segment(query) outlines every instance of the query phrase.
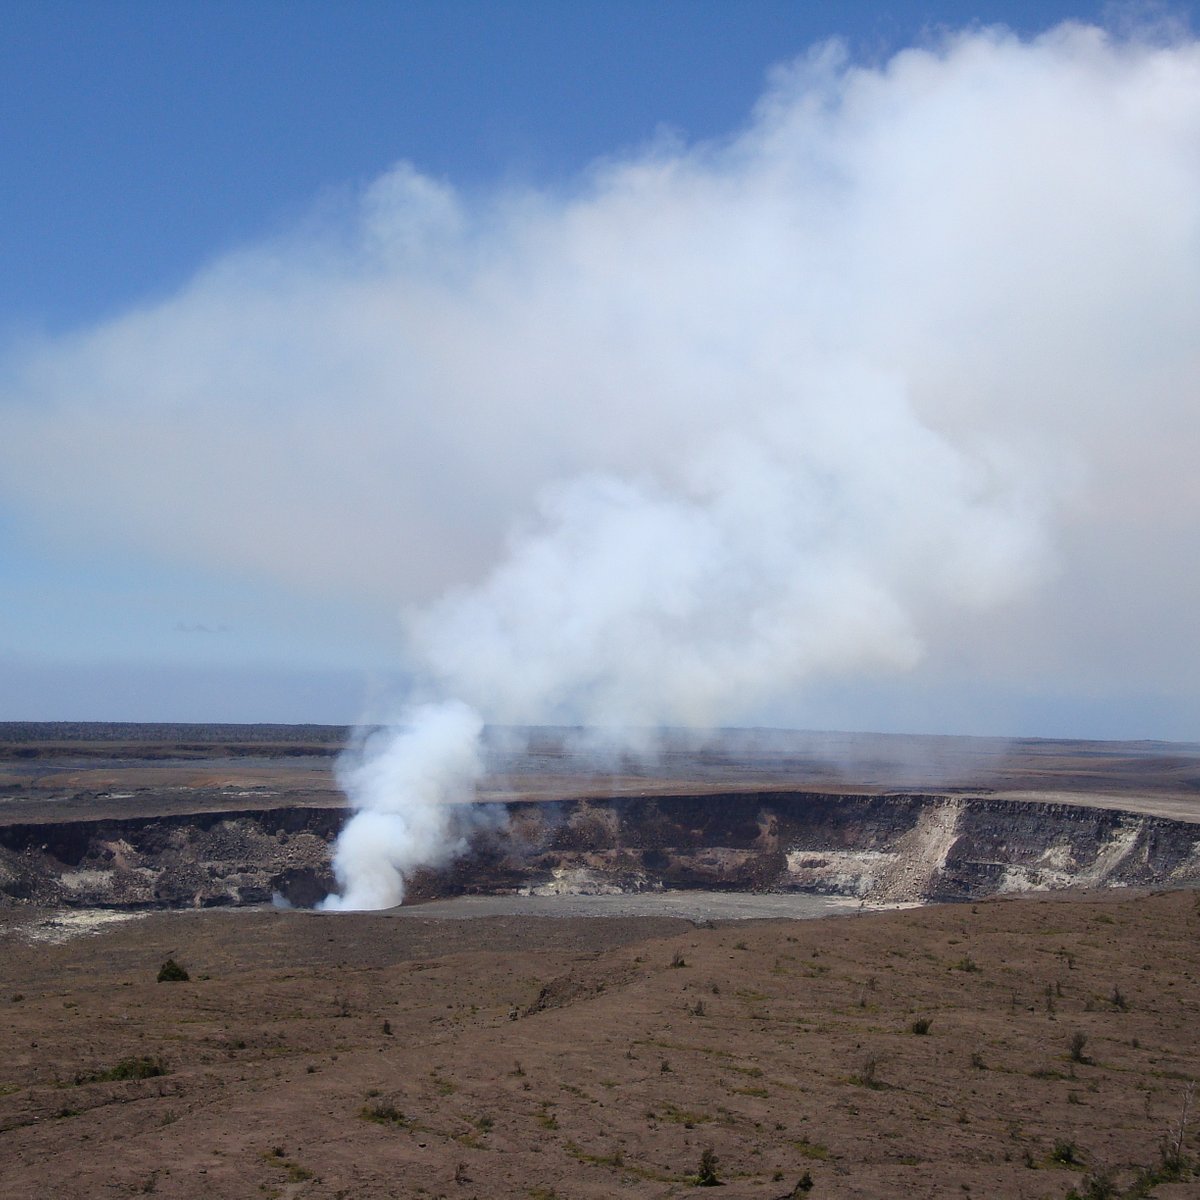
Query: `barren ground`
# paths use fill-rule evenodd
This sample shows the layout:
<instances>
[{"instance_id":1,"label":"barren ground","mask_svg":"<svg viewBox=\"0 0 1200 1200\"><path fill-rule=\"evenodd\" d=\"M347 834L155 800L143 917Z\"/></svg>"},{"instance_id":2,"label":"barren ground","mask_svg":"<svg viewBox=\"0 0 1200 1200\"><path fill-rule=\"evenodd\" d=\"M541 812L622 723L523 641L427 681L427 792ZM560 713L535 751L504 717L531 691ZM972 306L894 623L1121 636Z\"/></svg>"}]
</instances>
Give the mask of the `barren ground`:
<instances>
[{"instance_id":1,"label":"barren ground","mask_svg":"<svg viewBox=\"0 0 1200 1200\"><path fill-rule=\"evenodd\" d=\"M1098 1163L1113 1166L1128 1184L1136 1167L1158 1164L1160 1138L1178 1119L1187 1082L1199 1076L1200 906L1195 893L1008 900L807 921L740 922L708 928L677 919L429 918L419 914L335 915L238 910L150 913L55 942L34 941L45 913L4 913L0 947L0 1191L13 1198L116 1196L144 1192L176 1197L661 1197L690 1195L703 1150L713 1148L727 1197L784 1197L809 1172L813 1197L1065 1197ZM162 1076L88 1081L127 1060L152 1059ZM156 972L169 956L188 968L190 982L156 983ZM1153 1188L1162 1199L1197 1195L1192 1179ZM1069 1054L1074 1035L1087 1037L1077 1062ZM1193 1120L1185 1149L1197 1151Z\"/></svg>"}]
</instances>

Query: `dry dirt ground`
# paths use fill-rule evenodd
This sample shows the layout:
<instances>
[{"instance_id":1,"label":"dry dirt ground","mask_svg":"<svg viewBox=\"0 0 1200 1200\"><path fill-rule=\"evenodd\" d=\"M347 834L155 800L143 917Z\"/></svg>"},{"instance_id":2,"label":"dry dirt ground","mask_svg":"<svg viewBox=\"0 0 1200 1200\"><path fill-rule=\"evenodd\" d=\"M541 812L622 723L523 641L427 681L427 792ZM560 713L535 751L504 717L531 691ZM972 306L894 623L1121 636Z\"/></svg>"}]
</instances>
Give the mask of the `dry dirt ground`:
<instances>
[{"instance_id":1,"label":"dry dirt ground","mask_svg":"<svg viewBox=\"0 0 1200 1200\"><path fill-rule=\"evenodd\" d=\"M153 913L94 927L49 925L44 911L0 913L0 1196L25 1197L330 1197L573 1198L694 1196L702 1155L711 1148L725 1197L1029 1197L1137 1194L1177 1200L1200 1195L1200 1176L1128 1190L1139 1167L1159 1167L1161 1138L1177 1127L1189 1082L1200 1076L1200 896L1180 893L1012 899L818 920L697 925L677 919L433 919L411 911L357 915L235 910ZM1200 1103L1185 1127L1184 1155L1199 1157ZM187 968L189 982L155 981L168 957ZM1088 1191L1106 1165L1123 1191ZM139 1068L161 1075L112 1079Z\"/></svg>"}]
</instances>

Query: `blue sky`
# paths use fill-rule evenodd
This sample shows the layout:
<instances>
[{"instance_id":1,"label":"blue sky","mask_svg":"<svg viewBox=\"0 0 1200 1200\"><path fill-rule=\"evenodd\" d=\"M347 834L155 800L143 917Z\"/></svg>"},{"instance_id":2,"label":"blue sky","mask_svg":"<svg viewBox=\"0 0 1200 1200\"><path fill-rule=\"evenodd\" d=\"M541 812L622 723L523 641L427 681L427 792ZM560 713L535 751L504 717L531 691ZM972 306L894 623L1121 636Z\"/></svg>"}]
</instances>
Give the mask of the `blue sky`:
<instances>
[{"instance_id":1,"label":"blue sky","mask_svg":"<svg viewBox=\"0 0 1200 1200\"><path fill-rule=\"evenodd\" d=\"M315 200L371 179L401 157L467 188L514 175L542 181L566 180L593 160L638 145L665 125L694 140L724 135L745 123L770 67L831 36L843 37L866 59L883 58L940 25L1002 22L1021 32L1038 31L1064 18L1098 19L1106 5L908 3L654 2L398 3L229 0L159 1L15 0L5 7L5 34L0 46L0 157L8 182L0 198L0 323L62 330L172 291L215 255L304 217Z\"/></svg>"},{"instance_id":2,"label":"blue sky","mask_svg":"<svg viewBox=\"0 0 1200 1200\"><path fill-rule=\"evenodd\" d=\"M592 461L584 448L551 438L536 464L488 455L490 408L460 410L484 432L456 449L438 516L390 547L387 505L399 528L439 484L383 492L376 507L356 461L383 454L361 415L291 418L292 378L266 411L232 398L211 417L230 430L230 445L249 444L281 412L287 437L265 449L262 489L232 490L206 467L187 496L172 491L206 425L197 415L217 394L171 390L193 372L219 390L264 369L265 342L277 338L273 361L292 361L289 333L249 323L243 297L271 294L273 310L321 276L324 294L342 284L370 213L414 206L412 179L387 173L409 163L439 234L445 188L474 231L447 243L445 261L461 262L518 208L564 211L608 169L737 140L752 125L772 71L830 37L844 38L851 63L882 70L905 47L938 45L946 32L1003 24L1026 40L1066 18L1124 29L1158 23L1150 42L1179 41L1192 9L1039 4L555 3L94 3L14 0L6 8L0 65L0 437L23 449L0 473L0 719L351 720L380 708L413 664L411 611L484 580L503 558L504 539L542 510L541 491L479 485L479 513L457 498L511 463L543 482L598 467L641 480L658 468L638 452ZM941 601L914 600L916 652L897 648L762 691L719 719L958 732L1192 738L1200 707L1185 695L1178 641L1117 647L1111 672L1095 669L1095 646L1123 622L1156 621L1142 597L1126 596L1092 628L1072 617L1080 595L1115 594L1113 580L1075 566L1107 559L1074 511L1060 523L1071 548L1029 593L1058 596L1042 608L1024 596L991 604L985 625L948 643L927 632ZM145 410L124 407L142 378L135 365L112 366L126 331L163 351L151 438ZM275 562L265 543L324 486L328 501L296 516L313 529ZM1000 664L976 662L961 646L1004 628L1021 646ZM329 551L353 543L355 560L408 556L411 573L356 571ZM307 306L295 322L296 351L344 317ZM543 234L527 219L502 249L507 261ZM512 421L547 430L556 417L514 403ZM438 429L421 456L435 477L440 447L457 435ZM439 367L425 363L421 396L437 411ZM1153 529L1190 525L1186 494ZM161 471L113 500L151 455ZM1190 445L1190 419L1169 405L1181 444ZM251 509L259 522L240 542L232 527ZM112 378L87 411L93 379L111 368ZM1173 583L1157 561L1144 567L1156 587ZM274 457L309 464L305 484ZM1196 589L1190 576L1179 584L1180 610ZM440 674L476 686L441 659ZM425 339L464 328L429 324ZM532 706L501 712L557 718ZM1162 629L1188 628L1174 611ZM604 423L602 398L587 418Z\"/></svg>"}]
</instances>

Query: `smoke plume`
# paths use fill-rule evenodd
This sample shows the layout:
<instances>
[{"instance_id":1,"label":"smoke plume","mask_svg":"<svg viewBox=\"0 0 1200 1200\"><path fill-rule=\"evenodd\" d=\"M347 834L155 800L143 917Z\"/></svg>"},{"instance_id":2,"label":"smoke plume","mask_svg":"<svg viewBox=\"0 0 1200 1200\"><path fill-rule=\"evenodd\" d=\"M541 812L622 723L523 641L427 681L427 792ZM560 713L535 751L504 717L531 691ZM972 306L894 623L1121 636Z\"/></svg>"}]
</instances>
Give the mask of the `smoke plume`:
<instances>
[{"instance_id":1,"label":"smoke plume","mask_svg":"<svg viewBox=\"0 0 1200 1200\"><path fill-rule=\"evenodd\" d=\"M404 899L404 880L417 866L438 867L465 848L464 822L455 818L455 806L470 802L483 769L479 740L483 726L477 714L459 702L420 706L405 715L399 732L387 731L368 738L363 746L342 756L338 781L359 809L341 832L332 865L343 892L324 901L323 908L356 910L394 907Z\"/></svg>"},{"instance_id":2,"label":"smoke plume","mask_svg":"<svg viewBox=\"0 0 1200 1200\"><path fill-rule=\"evenodd\" d=\"M943 726L955 718L962 684L1052 698L1070 687L1080 706L1135 693L1193 700L1200 562L1194 552L1200 371L1200 48L1188 36L1065 25L1025 42L999 29L956 34L873 67L855 64L833 43L776 70L747 126L721 141L691 145L670 137L601 164L560 190L509 187L469 198L403 164L378 181L340 218L219 261L177 298L20 355L4 371L3 488L35 519L227 572L257 574L369 610L399 601L412 691L395 740L375 737L344 774L357 816L338 847L343 907L394 903L415 863L445 861L462 835L444 801L468 798L479 769L478 722L577 722L614 729L759 721L806 696L910 670Z\"/></svg>"}]
</instances>

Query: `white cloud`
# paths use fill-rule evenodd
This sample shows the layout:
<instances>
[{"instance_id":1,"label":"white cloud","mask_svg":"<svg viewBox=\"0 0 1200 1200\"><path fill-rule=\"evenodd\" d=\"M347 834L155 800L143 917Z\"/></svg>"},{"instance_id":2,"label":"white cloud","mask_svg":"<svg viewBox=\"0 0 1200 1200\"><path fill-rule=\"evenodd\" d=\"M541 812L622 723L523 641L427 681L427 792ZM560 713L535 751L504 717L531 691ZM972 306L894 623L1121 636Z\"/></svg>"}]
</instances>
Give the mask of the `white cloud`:
<instances>
[{"instance_id":1,"label":"white cloud","mask_svg":"<svg viewBox=\"0 0 1200 1200\"><path fill-rule=\"evenodd\" d=\"M814 680L894 671L918 660L962 666L1007 686L1184 692L1199 666L1190 633L1200 582L1194 543L1200 439L1200 51L1192 40L1149 45L1067 25L1028 43L994 30L964 34L869 70L828 46L779 71L747 127L718 145L656 144L639 157L604 163L562 195L500 191L472 202L403 164L368 189L346 225L319 226L215 264L178 297L10 360L0 410L0 479L10 505L50 530L121 543L209 569L257 573L288 586L413 611L414 653L443 685L495 715L550 718L548 698L590 716L730 720Z\"/></svg>"}]
</instances>

